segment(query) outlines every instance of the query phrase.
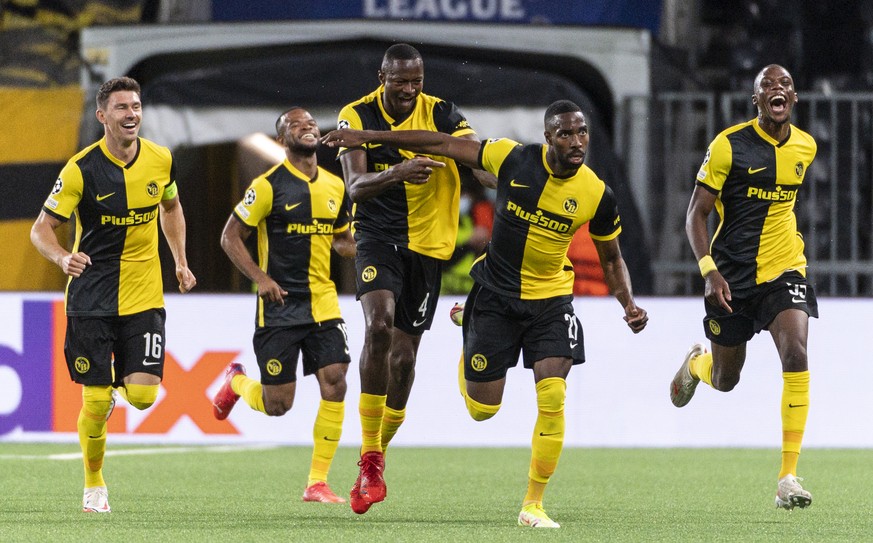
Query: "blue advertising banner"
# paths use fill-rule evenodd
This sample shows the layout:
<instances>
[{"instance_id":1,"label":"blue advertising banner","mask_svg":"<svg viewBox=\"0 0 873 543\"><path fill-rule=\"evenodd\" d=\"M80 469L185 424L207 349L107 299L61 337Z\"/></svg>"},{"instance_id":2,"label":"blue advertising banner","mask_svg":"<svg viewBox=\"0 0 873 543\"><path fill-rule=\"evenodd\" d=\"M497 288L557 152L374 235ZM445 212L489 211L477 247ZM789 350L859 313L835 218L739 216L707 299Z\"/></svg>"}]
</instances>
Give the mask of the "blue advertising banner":
<instances>
[{"instance_id":1,"label":"blue advertising banner","mask_svg":"<svg viewBox=\"0 0 873 543\"><path fill-rule=\"evenodd\" d=\"M212 16L214 21L251 21L353 19L466 22L496 24L522 24L612 26L646 28L657 34L661 9L661 0L348 0L326 1L298 0L212 0Z\"/></svg>"}]
</instances>

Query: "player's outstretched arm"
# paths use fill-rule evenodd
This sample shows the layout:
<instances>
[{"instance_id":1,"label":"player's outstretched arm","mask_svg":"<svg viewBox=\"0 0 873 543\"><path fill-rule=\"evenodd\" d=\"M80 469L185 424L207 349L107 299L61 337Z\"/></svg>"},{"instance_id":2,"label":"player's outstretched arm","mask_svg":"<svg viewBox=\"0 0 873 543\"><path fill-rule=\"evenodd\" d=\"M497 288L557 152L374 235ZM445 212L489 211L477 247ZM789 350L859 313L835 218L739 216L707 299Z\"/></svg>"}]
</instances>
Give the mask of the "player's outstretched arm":
<instances>
[{"instance_id":1,"label":"player's outstretched arm","mask_svg":"<svg viewBox=\"0 0 873 543\"><path fill-rule=\"evenodd\" d=\"M413 152L444 156L455 160L473 168L479 168L478 157L481 145L478 141L464 138L454 137L445 133L419 130L378 131L368 130L340 129L332 131L322 137L321 142L331 147L354 147L363 145L367 143L376 143L404 149Z\"/></svg>"},{"instance_id":2,"label":"player's outstretched arm","mask_svg":"<svg viewBox=\"0 0 873 543\"><path fill-rule=\"evenodd\" d=\"M624 319L634 333L638 333L644 329L648 321L647 312L642 308L637 306L634 301L629 273L625 262L622 257L619 243L617 237L607 241L593 240L604 273L604 277L610 291L622 306L625 312Z\"/></svg>"},{"instance_id":3,"label":"player's outstretched arm","mask_svg":"<svg viewBox=\"0 0 873 543\"><path fill-rule=\"evenodd\" d=\"M188 293L196 284L196 278L188 267L186 252L186 224L183 211L177 195L168 200L162 200L160 204L160 218L162 230L170 248L175 264L175 271L181 293Z\"/></svg>"}]
</instances>

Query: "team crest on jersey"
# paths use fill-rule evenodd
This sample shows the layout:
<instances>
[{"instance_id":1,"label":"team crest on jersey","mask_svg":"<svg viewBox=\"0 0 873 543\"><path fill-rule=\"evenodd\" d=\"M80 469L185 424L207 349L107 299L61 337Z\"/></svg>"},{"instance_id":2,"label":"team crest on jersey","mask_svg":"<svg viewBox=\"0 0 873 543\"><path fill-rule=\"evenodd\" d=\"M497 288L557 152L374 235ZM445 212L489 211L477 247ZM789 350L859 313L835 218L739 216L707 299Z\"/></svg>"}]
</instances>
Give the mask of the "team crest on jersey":
<instances>
[{"instance_id":1,"label":"team crest on jersey","mask_svg":"<svg viewBox=\"0 0 873 543\"><path fill-rule=\"evenodd\" d=\"M484 355L477 353L471 359L471 366L473 370L479 372L484 371L487 367L487 359Z\"/></svg>"},{"instance_id":2,"label":"team crest on jersey","mask_svg":"<svg viewBox=\"0 0 873 543\"><path fill-rule=\"evenodd\" d=\"M75 371L80 374L84 374L88 372L90 368L90 362L87 358L83 357L77 357L74 363Z\"/></svg>"},{"instance_id":3,"label":"team crest on jersey","mask_svg":"<svg viewBox=\"0 0 873 543\"><path fill-rule=\"evenodd\" d=\"M346 120L343 119L338 122L337 129L346 129L350 127L350 123Z\"/></svg>"},{"instance_id":4,"label":"team crest on jersey","mask_svg":"<svg viewBox=\"0 0 873 543\"><path fill-rule=\"evenodd\" d=\"M373 266L367 266L363 271L361 275L362 280L367 283L371 282L375 279L377 275L377 269Z\"/></svg>"},{"instance_id":5,"label":"team crest on jersey","mask_svg":"<svg viewBox=\"0 0 873 543\"><path fill-rule=\"evenodd\" d=\"M335 213L337 210L337 205L335 200L331 198L331 199L328 200L327 205L328 208L331 213Z\"/></svg>"},{"instance_id":6,"label":"team crest on jersey","mask_svg":"<svg viewBox=\"0 0 873 543\"><path fill-rule=\"evenodd\" d=\"M243 199L243 204L246 206L250 206L255 202L256 198L256 192L253 188L249 188L246 192Z\"/></svg>"},{"instance_id":7,"label":"team crest on jersey","mask_svg":"<svg viewBox=\"0 0 873 543\"><path fill-rule=\"evenodd\" d=\"M564 211L570 214L574 214L578 208L578 204L575 198L570 197L563 201L563 207Z\"/></svg>"},{"instance_id":8,"label":"team crest on jersey","mask_svg":"<svg viewBox=\"0 0 873 543\"><path fill-rule=\"evenodd\" d=\"M270 359L267 363L265 369L268 374L272 376L277 376L281 373L282 369L282 365L280 361L276 359Z\"/></svg>"},{"instance_id":9,"label":"team crest on jersey","mask_svg":"<svg viewBox=\"0 0 873 543\"><path fill-rule=\"evenodd\" d=\"M152 181L147 184L146 189L147 192L150 197L154 198L158 197L159 193L159 185L154 181Z\"/></svg>"},{"instance_id":10,"label":"team crest on jersey","mask_svg":"<svg viewBox=\"0 0 873 543\"><path fill-rule=\"evenodd\" d=\"M804 173L804 166L802 162L797 162L795 166L795 173L798 179L802 178Z\"/></svg>"},{"instance_id":11,"label":"team crest on jersey","mask_svg":"<svg viewBox=\"0 0 873 543\"><path fill-rule=\"evenodd\" d=\"M721 329L720 331L720 326L716 320L710 320L708 325L710 330L713 335L720 335Z\"/></svg>"},{"instance_id":12,"label":"team crest on jersey","mask_svg":"<svg viewBox=\"0 0 873 543\"><path fill-rule=\"evenodd\" d=\"M51 192L52 195L57 194L62 190L63 186L63 182L61 178L62 177L58 177L55 183Z\"/></svg>"}]
</instances>

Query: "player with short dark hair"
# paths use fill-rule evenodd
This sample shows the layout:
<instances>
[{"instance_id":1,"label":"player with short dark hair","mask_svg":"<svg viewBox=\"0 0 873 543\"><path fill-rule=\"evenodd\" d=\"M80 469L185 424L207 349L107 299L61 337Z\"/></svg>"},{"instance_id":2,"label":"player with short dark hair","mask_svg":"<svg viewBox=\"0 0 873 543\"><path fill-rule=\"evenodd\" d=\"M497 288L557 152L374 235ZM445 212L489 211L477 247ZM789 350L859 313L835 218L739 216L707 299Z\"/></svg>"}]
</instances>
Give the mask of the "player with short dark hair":
<instances>
[{"instance_id":1,"label":"player with short dark hair","mask_svg":"<svg viewBox=\"0 0 873 543\"><path fill-rule=\"evenodd\" d=\"M406 417L406 405L412 387L417 353L423 333L430 328L440 292L442 266L453 254L458 228L460 181L458 166L450 159L438 171L431 168L439 163L429 159L414 159L412 153L390 147L352 146L339 149L339 158L354 209L354 231L357 242L356 271L357 296L363 308L366 330L360 361L361 389L359 408L362 430L360 474L350 493L352 509L360 515L385 498L387 491L383 477L384 451ZM409 44L395 44L387 49L378 72L380 86L370 94L345 106L338 116L338 126L382 130L429 129L465 138L475 138L475 133L455 104L423 93L424 65L420 53ZM482 184L493 185L493 178L484 172L472 172Z\"/></svg>"},{"instance_id":2,"label":"player with short dark hair","mask_svg":"<svg viewBox=\"0 0 873 543\"><path fill-rule=\"evenodd\" d=\"M705 307L704 330L713 350L709 354L700 343L692 346L670 385L670 399L679 408L689 403L700 380L717 390L727 392L737 386L746 357L746 343L761 330L769 330L781 360L783 383L781 406L783 436L782 463L777 482L776 506L787 509L810 506L813 496L799 484L796 470L809 408L809 379L807 345L809 316L818 317L815 291L807 279L803 240L797 229L794 208L801 184L817 151L813 137L791 124L791 113L798 100L791 74L782 66L768 65L756 76L752 101L758 109L757 118L725 129L712 141L697 176L686 219L686 232L705 281ZM710 241L706 220L715 208L721 223Z\"/></svg>"},{"instance_id":3,"label":"player with short dark hair","mask_svg":"<svg viewBox=\"0 0 873 543\"><path fill-rule=\"evenodd\" d=\"M231 362L226 369L224 383L213 399L214 415L218 420L225 420L240 397L253 409L271 416L281 416L291 409L295 395L298 358L302 350L304 375L314 374L319 384L321 399L313 430L314 448L303 501L345 504L327 485L328 473L342 433L347 372L350 361L346 328L340 312L336 287L330 277L331 247L343 256L354 257L356 247L349 228L349 206L343 181L316 164L320 133L317 124L308 111L295 105L277 119L277 141L284 147L286 159L255 179L229 217L221 236L221 245L234 265L258 286L258 303L253 344L260 372L260 382L247 377L243 364ZM257 232L259 263L254 261L245 244L252 232Z\"/></svg>"},{"instance_id":4,"label":"player with short dark hair","mask_svg":"<svg viewBox=\"0 0 873 543\"><path fill-rule=\"evenodd\" d=\"M630 278L617 240L622 226L613 192L584 162L589 142L588 126L579 107L568 101L559 101L547 108L544 136L547 144L524 145L508 139L495 139L478 142L427 131L368 131L336 130L322 138L327 144L349 146L380 144L451 158L471 167L482 168L498 177L492 241L470 271L475 283L465 303L462 321L464 344L458 381L469 413L477 422L492 417L500 408L508 370L523 356L524 366L533 370L539 413L533 433L528 489L517 520L521 525L542 528L559 528L542 508L544 490L556 468L564 444L566 379L572 366L585 362L582 327L574 312L572 289L575 274L566 254L574 232L587 222L610 290L623 307L625 321L635 334L643 330L649 320L645 311L634 303Z\"/></svg>"},{"instance_id":5,"label":"player with short dark hair","mask_svg":"<svg viewBox=\"0 0 873 543\"><path fill-rule=\"evenodd\" d=\"M102 471L106 445L106 424L115 403L113 388L136 409L146 409L155 402L163 373L165 326L163 288L158 248L158 220L172 253L180 291L185 294L197 284L188 267L185 248L186 224L178 195L173 159L170 150L138 136L143 114L139 84L131 78L123 77L106 81L97 92L97 118L104 128L104 137L75 155L66 163L31 230L31 240L42 255L59 266L69 277L66 293L67 328L64 352L72 380L83 385L83 405L77 422L85 474L83 512L109 512L108 493ZM72 252L60 245L55 230L76 213L76 236Z\"/></svg>"}]
</instances>

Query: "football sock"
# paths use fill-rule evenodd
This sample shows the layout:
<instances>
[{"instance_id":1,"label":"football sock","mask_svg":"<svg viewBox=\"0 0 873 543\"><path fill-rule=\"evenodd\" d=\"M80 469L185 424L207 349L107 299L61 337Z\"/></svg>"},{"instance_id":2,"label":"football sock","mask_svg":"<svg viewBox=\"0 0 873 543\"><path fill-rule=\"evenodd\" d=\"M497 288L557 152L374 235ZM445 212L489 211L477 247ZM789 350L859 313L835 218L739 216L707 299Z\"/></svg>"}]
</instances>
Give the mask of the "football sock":
<instances>
[{"instance_id":1,"label":"football sock","mask_svg":"<svg viewBox=\"0 0 873 543\"><path fill-rule=\"evenodd\" d=\"M804 432L809 410L809 386L810 380L809 371L801 372L783 372L783 391L781 405L781 411L783 435L782 450L782 462L779 479L790 473L796 475L796 471Z\"/></svg>"},{"instance_id":2,"label":"football sock","mask_svg":"<svg viewBox=\"0 0 873 543\"><path fill-rule=\"evenodd\" d=\"M458 380L459 390L462 396L466 398L467 394L466 389L466 380L464 372L464 355L462 351L460 358L458 366Z\"/></svg>"},{"instance_id":3,"label":"football sock","mask_svg":"<svg viewBox=\"0 0 873 543\"><path fill-rule=\"evenodd\" d=\"M245 375L238 374L233 377L231 381L231 388L237 394L253 409L266 414L266 410L264 405L263 392L263 388L261 383Z\"/></svg>"},{"instance_id":4,"label":"football sock","mask_svg":"<svg viewBox=\"0 0 873 543\"><path fill-rule=\"evenodd\" d=\"M701 380L710 386L712 386L712 370L713 362L712 353L707 352L693 358L690 362L690 372L692 376Z\"/></svg>"},{"instance_id":5,"label":"football sock","mask_svg":"<svg viewBox=\"0 0 873 543\"><path fill-rule=\"evenodd\" d=\"M132 406L139 410L143 410L149 408L156 401L159 391L160 385L143 385L130 383L122 386L117 389L120 395Z\"/></svg>"},{"instance_id":6,"label":"football sock","mask_svg":"<svg viewBox=\"0 0 873 543\"><path fill-rule=\"evenodd\" d=\"M391 408L386 405L382 420L381 429L381 438L382 450L384 451L405 420L406 409L405 408L398 410Z\"/></svg>"},{"instance_id":7,"label":"football sock","mask_svg":"<svg viewBox=\"0 0 873 543\"><path fill-rule=\"evenodd\" d=\"M368 452L383 452L381 441L381 428L387 395L374 395L366 393L361 393L359 403L359 414L361 422L362 434L362 442L361 453L362 455Z\"/></svg>"},{"instance_id":8,"label":"football sock","mask_svg":"<svg viewBox=\"0 0 873 543\"><path fill-rule=\"evenodd\" d=\"M472 418L477 421L484 421L494 416L499 410L502 404L491 405L480 403L466 395L465 400L468 411Z\"/></svg>"},{"instance_id":9,"label":"football sock","mask_svg":"<svg viewBox=\"0 0 873 543\"><path fill-rule=\"evenodd\" d=\"M106 449L106 420L112 409L112 386L84 386L82 391L83 403L77 422L77 426L84 464L85 488L90 488L100 486L106 486L102 472L103 462Z\"/></svg>"},{"instance_id":10,"label":"football sock","mask_svg":"<svg viewBox=\"0 0 873 543\"><path fill-rule=\"evenodd\" d=\"M538 414L532 438L532 453L529 474L529 485L523 504L542 503L543 495L545 488L557 465L562 451L565 428L564 405L566 393L566 382L563 378L554 377L543 379L536 384Z\"/></svg>"},{"instance_id":11,"label":"football sock","mask_svg":"<svg viewBox=\"0 0 873 543\"><path fill-rule=\"evenodd\" d=\"M307 486L310 486L316 482L327 480L329 470L340 440L344 415L344 402L337 402L321 400L313 428L313 436L314 444Z\"/></svg>"}]
</instances>

